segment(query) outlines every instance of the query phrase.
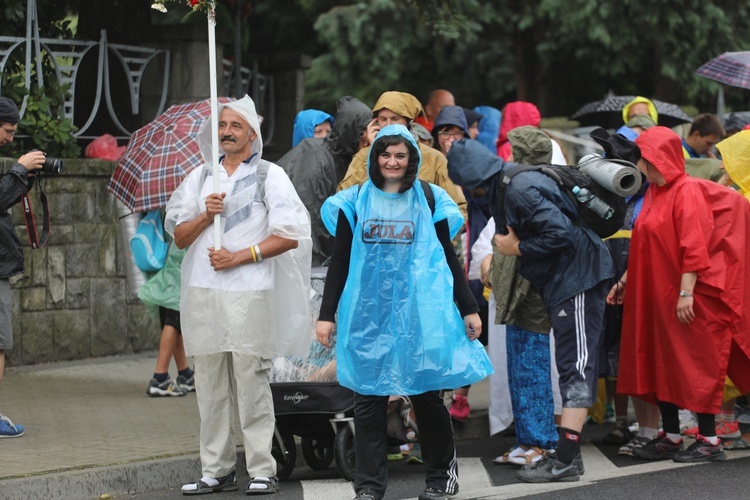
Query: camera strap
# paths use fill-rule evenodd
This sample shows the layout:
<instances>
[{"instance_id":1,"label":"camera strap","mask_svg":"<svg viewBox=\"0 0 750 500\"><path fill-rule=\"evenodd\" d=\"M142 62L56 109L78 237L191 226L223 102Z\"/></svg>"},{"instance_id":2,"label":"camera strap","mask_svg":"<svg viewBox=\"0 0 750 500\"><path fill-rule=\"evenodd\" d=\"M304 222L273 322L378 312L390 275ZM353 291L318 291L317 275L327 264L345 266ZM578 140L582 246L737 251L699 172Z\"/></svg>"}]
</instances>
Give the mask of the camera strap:
<instances>
[{"instance_id":1,"label":"camera strap","mask_svg":"<svg viewBox=\"0 0 750 500\"><path fill-rule=\"evenodd\" d=\"M32 249L37 249L45 247L47 243L49 235L50 219L47 197L43 190L41 181L38 177L37 181L39 188L39 197L42 204L43 216L43 223L40 240L38 236L34 214L32 209L31 200L28 194L21 194L21 200L23 207L26 226L30 243Z\"/></svg>"}]
</instances>

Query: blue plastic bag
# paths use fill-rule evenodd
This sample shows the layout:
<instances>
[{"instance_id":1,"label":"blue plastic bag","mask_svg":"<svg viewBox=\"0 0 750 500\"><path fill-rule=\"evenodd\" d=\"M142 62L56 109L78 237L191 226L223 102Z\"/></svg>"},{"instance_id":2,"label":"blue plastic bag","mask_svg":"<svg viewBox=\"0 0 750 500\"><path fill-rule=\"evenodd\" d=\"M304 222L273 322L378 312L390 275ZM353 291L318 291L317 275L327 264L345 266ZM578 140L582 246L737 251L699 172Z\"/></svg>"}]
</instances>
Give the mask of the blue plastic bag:
<instances>
[{"instance_id":1,"label":"blue plastic bag","mask_svg":"<svg viewBox=\"0 0 750 500\"><path fill-rule=\"evenodd\" d=\"M140 221L137 227L135 235L130 240L130 245L134 260L139 269L145 272L152 272L160 270L164 265L169 247L165 239L161 215L159 210L154 210L146 214Z\"/></svg>"}]
</instances>

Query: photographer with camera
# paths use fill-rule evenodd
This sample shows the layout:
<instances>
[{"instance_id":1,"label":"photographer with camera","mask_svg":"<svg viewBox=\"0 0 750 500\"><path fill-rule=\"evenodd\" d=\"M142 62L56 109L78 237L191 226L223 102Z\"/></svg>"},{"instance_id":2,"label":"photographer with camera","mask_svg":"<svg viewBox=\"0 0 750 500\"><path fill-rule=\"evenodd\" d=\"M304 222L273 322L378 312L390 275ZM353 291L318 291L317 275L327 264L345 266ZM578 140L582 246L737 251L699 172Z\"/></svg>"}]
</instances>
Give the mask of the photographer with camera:
<instances>
[{"instance_id":1,"label":"photographer with camera","mask_svg":"<svg viewBox=\"0 0 750 500\"><path fill-rule=\"evenodd\" d=\"M5 351L12 348L13 342L11 319L12 307L11 303L12 295L9 278L24 272L24 258L21 244L16 234L9 208L18 203L23 195L27 193L33 185L34 173L44 165L46 158L42 151L33 151L23 155L13 164L8 172L0 178L0 381L1 383L5 362ZM12 142L20 120L18 108L14 101L6 97L0 97L0 147ZM24 432L24 427L14 423L8 418L0 414L0 438L21 437Z\"/></svg>"}]
</instances>

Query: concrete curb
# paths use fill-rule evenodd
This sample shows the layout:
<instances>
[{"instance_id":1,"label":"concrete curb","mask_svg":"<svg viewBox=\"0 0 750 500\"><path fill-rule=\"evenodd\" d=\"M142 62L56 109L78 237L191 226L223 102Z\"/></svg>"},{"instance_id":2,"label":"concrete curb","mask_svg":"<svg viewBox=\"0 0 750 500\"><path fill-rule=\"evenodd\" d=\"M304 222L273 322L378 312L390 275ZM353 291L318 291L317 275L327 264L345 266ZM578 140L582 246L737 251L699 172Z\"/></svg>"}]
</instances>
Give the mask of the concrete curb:
<instances>
[{"instance_id":1,"label":"concrete curb","mask_svg":"<svg viewBox=\"0 0 750 500\"><path fill-rule=\"evenodd\" d=\"M200 459L198 455L172 457L90 469L38 475L0 481L0 489L4 500L27 500L31 498L54 498L75 500L88 499L98 499L102 494L119 495L139 493L173 487L179 487L183 484L195 480L200 470Z\"/></svg>"}]
</instances>

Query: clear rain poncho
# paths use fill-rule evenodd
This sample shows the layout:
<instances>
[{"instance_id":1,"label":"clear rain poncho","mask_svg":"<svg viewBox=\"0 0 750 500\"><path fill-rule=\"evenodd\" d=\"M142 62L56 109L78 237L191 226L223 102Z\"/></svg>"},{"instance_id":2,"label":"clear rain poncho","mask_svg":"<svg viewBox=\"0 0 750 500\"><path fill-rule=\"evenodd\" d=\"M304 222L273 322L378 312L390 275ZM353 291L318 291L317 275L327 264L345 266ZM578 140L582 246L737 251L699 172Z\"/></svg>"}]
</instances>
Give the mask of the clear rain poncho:
<instances>
[{"instance_id":1,"label":"clear rain poncho","mask_svg":"<svg viewBox=\"0 0 750 500\"><path fill-rule=\"evenodd\" d=\"M288 177L279 166L261 160L262 146L259 122L252 99L246 98L221 105L219 111L228 106L243 116L258 136L252 143L253 156L240 165L231 177L220 165L220 192L226 192L224 211L221 217L222 232L221 246L230 251L237 251L259 243L272 234L299 241L297 248L259 262L216 272L210 265L207 248L215 246L213 223L190 246L183 260L180 309L185 349L187 355L236 352L270 358L279 355L303 357L307 354L311 340L309 315L311 245L309 216ZM176 225L196 218L206 210L205 198L214 191L210 162L192 171L174 193L168 202L165 228L173 237ZM197 136L205 159L211 158L211 125L208 119ZM257 193L259 168L268 170L261 194Z\"/></svg>"},{"instance_id":2,"label":"clear rain poncho","mask_svg":"<svg viewBox=\"0 0 750 500\"><path fill-rule=\"evenodd\" d=\"M436 203L432 214L419 181L403 194L384 193L370 181L340 192L326 201L322 208L323 222L335 236L339 210L343 211L353 229L353 237L348 278L339 302L336 349L338 379L341 385L365 395L418 394L433 390L456 388L477 382L492 373L493 369L482 344L468 339L463 320L453 300L453 277L434 227L434 222L447 219L453 237L463 224L463 218L456 204L442 188L432 185ZM404 136L419 150L407 128L393 124L382 129L375 140L389 134Z\"/></svg>"}]
</instances>

